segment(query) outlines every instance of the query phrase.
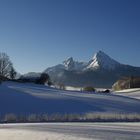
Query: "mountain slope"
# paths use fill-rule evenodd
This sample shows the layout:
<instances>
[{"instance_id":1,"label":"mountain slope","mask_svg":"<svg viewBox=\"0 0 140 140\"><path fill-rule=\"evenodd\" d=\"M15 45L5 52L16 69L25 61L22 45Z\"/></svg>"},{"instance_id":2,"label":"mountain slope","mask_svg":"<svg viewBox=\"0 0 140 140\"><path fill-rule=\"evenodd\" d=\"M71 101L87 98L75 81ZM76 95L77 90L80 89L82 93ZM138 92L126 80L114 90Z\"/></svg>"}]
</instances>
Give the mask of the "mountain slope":
<instances>
[{"instance_id":1,"label":"mountain slope","mask_svg":"<svg viewBox=\"0 0 140 140\"><path fill-rule=\"evenodd\" d=\"M87 65L87 63L74 61L72 57L69 58L63 62L63 64L65 68L65 70L67 70L72 71L70 70L80 71L84 69Z\"/></svg>"},{"instance_id":2,"label":"mountain slope","mask_svg":"<svg viewBox=\"0 0 140 140\"><path fill-rule=\"evenodd\" d=\"M100 51L96 53L91 61L90 60L88 67L87 65L87 69L91 69L102 68L109 70L113 70L120 66L120 63L119 63L113 59L111 58L103 52L101 51Z\"/></svg>"},{"instance_id":3,"label":"mountain slope","mask_svg":"<svg viewBox=\"0 0 140 140\"><path fill-rule=\"evenodd\" d=\"M103 52L99 50L89 62L78 62L73 60L73 58L69 58L69 59L64 61L64 63L53 67L51 67L45 70L44 72L47 72L50 76L52 80L55 84L62 84L70 86L92 86L106 88L111 88L114 83L115 82L122 77L129 76L140 76L140 68L122 64L113 59Z\"/></svg>"}]
</instances>

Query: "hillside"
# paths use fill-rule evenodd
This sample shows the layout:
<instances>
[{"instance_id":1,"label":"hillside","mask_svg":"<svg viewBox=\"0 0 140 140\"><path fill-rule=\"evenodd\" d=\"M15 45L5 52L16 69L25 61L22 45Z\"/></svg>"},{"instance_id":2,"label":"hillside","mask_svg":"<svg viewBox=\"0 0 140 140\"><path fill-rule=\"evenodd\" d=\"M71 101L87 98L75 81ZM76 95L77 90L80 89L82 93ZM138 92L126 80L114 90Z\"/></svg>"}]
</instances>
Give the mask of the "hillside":
<instances>
[{"instance_id":1,"label":"hillside","mask_svg":"<svg viewBox=\"0 0 140 140\"><path fill-rule=\"evenodd\" d=\"M28 114L37 113L35 114L45 113L49 114L58 113L62 114L69 113L78 113L99 112L106 113L108 112L113 113L111 112L118 113L140 113L140 107L139 109L140 104L139 100L133 99L127 97L119 96L111 94L100 94L96 93L92 94L89 94L82 92L65 91L52 88L40 85L32 84L25 83L27 84L25 84L13 82L4 82L0 87L0 107L1 115L7 113L24 114Z\"/></svg>"}]
</instances>

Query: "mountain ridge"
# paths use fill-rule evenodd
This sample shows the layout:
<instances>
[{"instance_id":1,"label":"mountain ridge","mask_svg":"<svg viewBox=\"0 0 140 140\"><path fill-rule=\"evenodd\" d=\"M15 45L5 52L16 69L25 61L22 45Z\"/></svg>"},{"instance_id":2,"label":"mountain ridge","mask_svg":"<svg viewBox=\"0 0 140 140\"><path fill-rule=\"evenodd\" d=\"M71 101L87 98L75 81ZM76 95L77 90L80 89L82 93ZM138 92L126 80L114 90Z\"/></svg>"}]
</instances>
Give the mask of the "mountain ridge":
<instances>
[{"instance_id":1,"label":"mountain ridge","mask_svg":"<svg viewBox=\"0 0 140 140\"><path fill-rule=\"evenodd\" d=\"M58 66L62 68L63 69L71 71L72 70L76 71L76 70L80 71L79 70L85 71L83 70L94 69L95 69L99 67L102 67L106 69L114 69L116 67L120 66L121 64L115 60L110 57L102 51L98 51L98 52L94 54L93 58L88 62L82 62L76 61L72 58L74 57L69 57L68 59L64 60L62 64L59 64L55 66L58 67ZM53 66L48 68L45 71L48 69L56 67L54 66ZM104 61L108 60L107 61L107 62Z\"/></svg>"},{"instance_id":2,"label":"mountain ridge","mask_svg":"<svg viewBox=\"0 0 140 140\"><path fill-rule=\"evenodd\" d=\"M64 63L51 67L47 68L44 72L48 73L55 84L62 84L70 86L87 86L104 87L111 88L114 83L119 79L122 77L134 75L135 76L140 76L140 67L136 67L128 65L122 64L119 62L118 62L106 54L102 51L98 51L98 52L94 54L93 58L88 62L80 62L76 61L71 57L64 61L62 62Z\"/></svg>"},{"instance_id":3,"label":"mountain ridge","mask_svg":"<svg viewBox=\"0 0 140 140\"><path fill-rule=\"evenodd\" d=\"M114 83L118 80L123 77L138 76L140 76L140 67L138 67L122 64L119 62L118 62L103 52L101 51L96 52L93 57L89 62L80 62L76 61L71 57L70 57L62 62L64 63L51 67L50 67L43 71L44 73L48 73L53 83L57 85L61 85L62 84L68 86L73 86L77 87L82 86L92 86L102 88L111 88ZM28 73L23 75L24 78L32 77L35 78L39 77L39 73Z\"/></svg>"}]
</instances>

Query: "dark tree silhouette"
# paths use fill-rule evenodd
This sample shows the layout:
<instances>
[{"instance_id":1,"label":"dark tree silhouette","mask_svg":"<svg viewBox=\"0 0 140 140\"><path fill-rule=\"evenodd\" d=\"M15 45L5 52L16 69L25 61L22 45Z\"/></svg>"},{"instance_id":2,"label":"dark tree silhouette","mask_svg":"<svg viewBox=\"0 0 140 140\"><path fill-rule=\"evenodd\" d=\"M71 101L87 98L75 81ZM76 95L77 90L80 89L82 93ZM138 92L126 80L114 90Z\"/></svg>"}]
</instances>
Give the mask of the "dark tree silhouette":
<instances>
[{"instance_id":1,"label":"dark tree silhouette","mask_svg":"<svg viewBox=\"0 0 140 140\"><path fill-rule=\"evenodd\" d=\"M51 82L50 79L49 75L46 73L42 73L40 77L37 81L36 83L39 84L44 84L42 85L46 84L50 85Z\"/></svg>"}]
</instances>

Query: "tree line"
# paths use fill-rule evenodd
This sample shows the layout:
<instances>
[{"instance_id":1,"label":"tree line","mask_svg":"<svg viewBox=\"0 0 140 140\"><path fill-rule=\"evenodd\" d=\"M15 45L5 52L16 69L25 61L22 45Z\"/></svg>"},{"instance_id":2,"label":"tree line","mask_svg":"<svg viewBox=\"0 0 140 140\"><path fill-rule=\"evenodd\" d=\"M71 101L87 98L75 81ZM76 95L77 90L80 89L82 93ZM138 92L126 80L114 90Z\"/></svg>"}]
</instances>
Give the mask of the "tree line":
<instances>
[{"instance_id":1,"label":"tree line","mask_svg":"<svg viewBox=\"0 0 140 140\"><path fill-rule=\"evenodd\" d=\"M64 113L66 114L61 114L57 113L49 115L47 114L35 114L21 115L23 114L18 115L16 114L10 113L8 114L3 115L5 116L0 116L0 123L23 123L40 122L140 122L140 114L134 113L115 113L91 113L81 114L77 114L71 113L73 114Z\"/></svg>"},{"instance_id":2,"label":"tree line","mask_svg":"<svg viewBox=\"0 0 140 140\"><path fill-rule=\"evenodd\" d=\"M0 82L6 80L14 80L16 77L17 73L14 67L12 62L9 57L6 53L0 52ZM48 74L46 73L42 73L39 78L34 81L36 84L46 84L51 85L52 83ZM31 79L19 79L21 78L17 79L16 81L21 82L33 82L29 80Z\"/></svg>"}]
</instances>

